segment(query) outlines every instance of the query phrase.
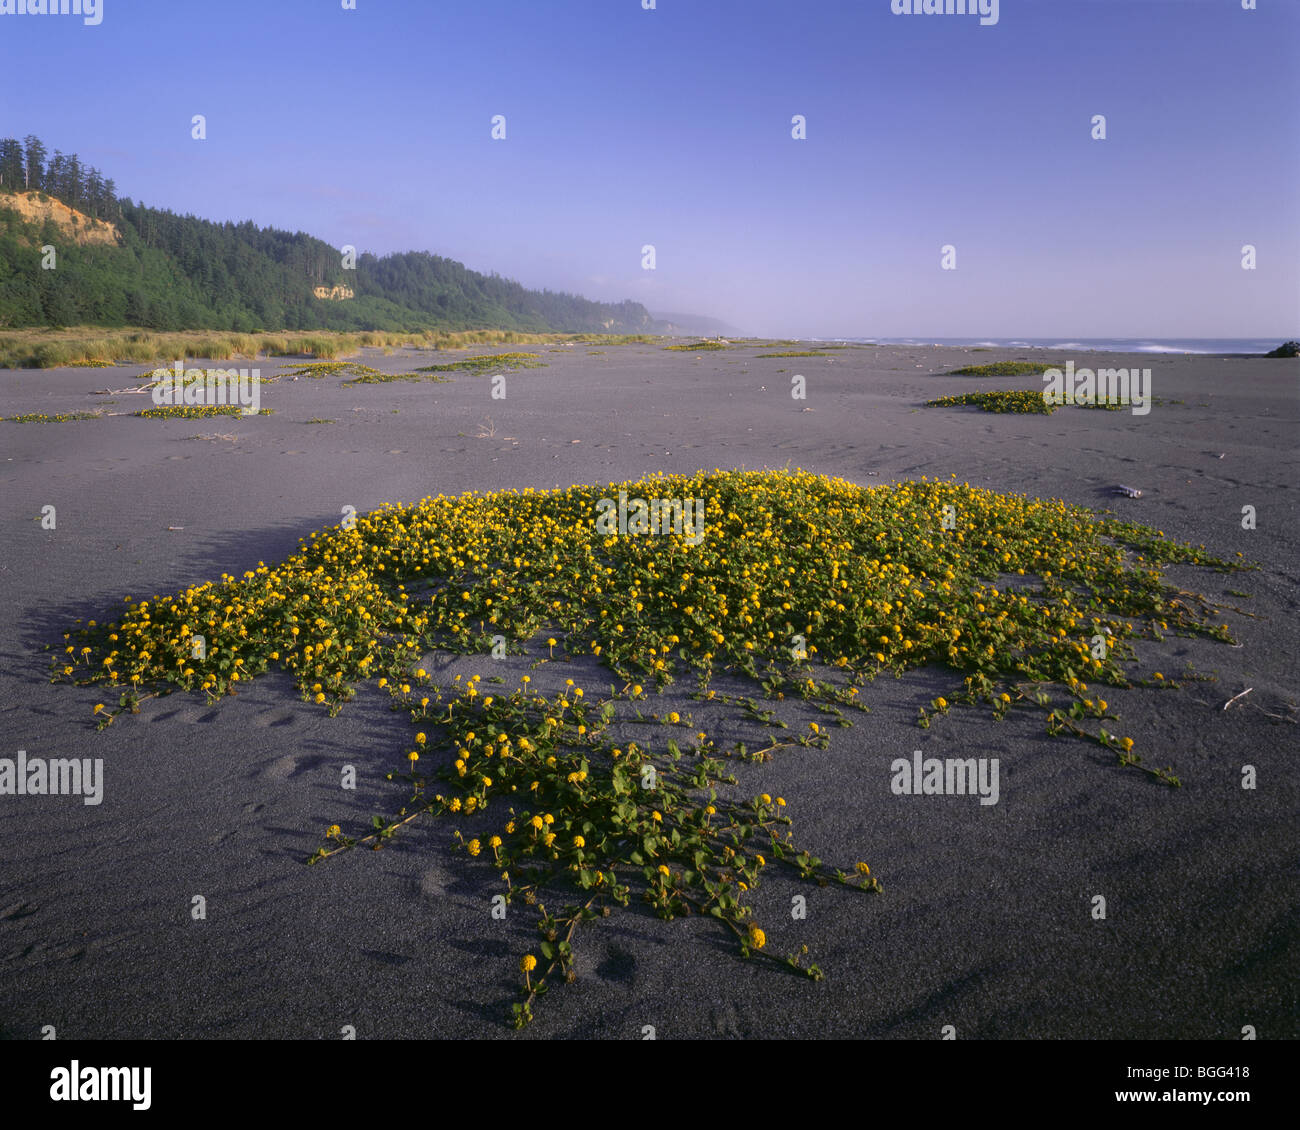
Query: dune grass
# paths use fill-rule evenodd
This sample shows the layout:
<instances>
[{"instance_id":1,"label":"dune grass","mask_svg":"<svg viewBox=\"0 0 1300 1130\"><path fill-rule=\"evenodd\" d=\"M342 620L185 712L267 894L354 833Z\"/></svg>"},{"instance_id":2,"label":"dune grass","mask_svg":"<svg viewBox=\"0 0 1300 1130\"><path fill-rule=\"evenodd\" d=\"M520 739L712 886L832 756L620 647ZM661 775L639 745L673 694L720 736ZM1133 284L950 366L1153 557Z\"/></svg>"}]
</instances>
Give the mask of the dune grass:
<instances>
[{"instance_id":1,"label":"dune grass","mask_svg":"<svg viewBox=\"0 0 1300 1130\"><path fill-rule=\"evenodd\" d=\"M1113 751L1118 762L1176 787L1173 770L1145 766L1097 687L1178 687L1160 673L1140 676L1136 642L1174 632L1232 642L1218 608L1162 578L1166 563L1240 568L1150 530L1059 503L927 480L871 488L797 471L654 476L620 486L631 498L704 499L701 537L604 534L594 523L616 485L429 497L414 505L389 506L311 535L290 559L165 596L126 601L109 622L70 629L54 675L68 682L122 688L117 710L96 706L102 727L146 698L177 689L202 692L214 703L272 668L291 673L303 698L337 714L365 682L387 694L415 731L392 778L409 799L360 831L331 824L312 863L359 846L379 850L416 818L449 819L452 844L504 900L537 907L539 941L519 959L520 992L507 1019L521 1027L550 983L575 979L572 942L579 926L639 900L663 918L705 916L733 935L741 955L821 978L805 952L770 955L749 896L769 867L878 894L881 883L865 860L830 866L793 840L784 799L743 793L735 770L783 749L826 748L829 735L818 723L795 735L755 700L720 694L709 685L719 671L746 678L771 701L798 696L844 727L866 681L929 666L951 674L955 687L920 711L918 726L956 706L982 708L997 722L1014 710L1039 713L1049 734L1072 734ZM615 682L588 696L573 678L547 696L532 690L530 676L499 692L476 676L439 685L421 663L429 650L482 656L499 648L537 656L532 669L570 656L603 666ZM645 714L646 697L681 678L694 682L694 698L721 704L763 724L766 746L720 748L685 709ZM554 894L564 909L551 914L541 899Z\"/></svg>"},{"instance_id":2,"label":"dune grass","mask_svg":"<svg viewBox=\"0 0 1300 1130\"><path fill-rule=\"evenodd\" d=\"M289 331L273 333L241 333L201 330L166 332L135 328L74 327L65 329L40 328L0 330L0 368L42 368L109 365L134 362L159 362L187 358L220 360L284 356L309 356L321 361L356 355L361 349L408 346L426 349L458 349L478 345L566 342L617 345L662 340L654 335L599 335L568 333L529 333L488 329L464 331L429 330L408 332L372 331L345 332L323 331Z\"/></svg>"}]
</instances>

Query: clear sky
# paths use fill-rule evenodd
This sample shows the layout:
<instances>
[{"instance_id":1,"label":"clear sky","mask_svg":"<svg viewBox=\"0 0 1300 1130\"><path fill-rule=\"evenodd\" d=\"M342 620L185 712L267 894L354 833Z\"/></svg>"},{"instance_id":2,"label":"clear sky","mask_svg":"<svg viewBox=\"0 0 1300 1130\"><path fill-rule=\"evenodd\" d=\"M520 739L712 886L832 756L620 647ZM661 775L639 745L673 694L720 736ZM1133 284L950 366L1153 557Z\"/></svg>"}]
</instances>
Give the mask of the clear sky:
<instances>
[{"instance_id":1,"label":"clear sky","mask_svg":"<svg viewBox=\"0 0 1300 1130\"><path fill-rule=\"evenodd\" d=\"M890 0L663 0L648 11L639 0L356 0L355 11L334 0L105 0L98 27L75 16L0 15L0 136L33 134L113 176L123 196L212 219L248 219L372 251L429 250L526 283L607 300L636 299L652 310L713 315L754 334L830 336L1296 337L1300 320L1300 0L1157 0L1000 0L996 25L968 15L893 15ZM191 139L192 115L207 116L207 140ZM1105 114L1107 140L1092 140L1092 115ZM956 271L941 270L942 246L956 247ZM506 115L506 140L491 139L491 118ZM1241 269L1244 244L1256 246L1257 269ZM791 138L793 115L805 115L807 140ZM642 270L642 245L656 247L656 270Z\"/></svg>"}]
</instances>

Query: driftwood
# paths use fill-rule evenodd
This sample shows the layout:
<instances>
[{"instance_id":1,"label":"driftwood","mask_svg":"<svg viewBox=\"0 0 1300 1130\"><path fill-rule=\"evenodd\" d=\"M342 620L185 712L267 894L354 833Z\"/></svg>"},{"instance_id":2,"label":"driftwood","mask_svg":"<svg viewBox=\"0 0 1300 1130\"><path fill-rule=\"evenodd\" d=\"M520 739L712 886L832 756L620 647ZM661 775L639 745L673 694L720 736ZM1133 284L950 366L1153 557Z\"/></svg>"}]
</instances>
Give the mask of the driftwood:
<instances>
[{"instance_id":1,"label":"driftwood","mask_svg":"<svg viewBox=\"0 0 1300 1130\"><path fill-rule=\"evenodd\" d=\"M1229 700L1223 705L1222 709L1225 711L1235 703L1253 691L1253 687L1248 689L1240 693Z\"/></svg>"},{"instance_id":2,"label":"driftwood","mask_svg":"<svg viewBox=\"0 0 1300 1130\"><path fill-rule=\"evenodd\" d=\"M151 382L141 386L135 386L128 388L114 390L110 389L100 390L93 390L90 395L115 395L140 394L152 391L153 387L158 382Z\"/></svg>"}]
</instances>

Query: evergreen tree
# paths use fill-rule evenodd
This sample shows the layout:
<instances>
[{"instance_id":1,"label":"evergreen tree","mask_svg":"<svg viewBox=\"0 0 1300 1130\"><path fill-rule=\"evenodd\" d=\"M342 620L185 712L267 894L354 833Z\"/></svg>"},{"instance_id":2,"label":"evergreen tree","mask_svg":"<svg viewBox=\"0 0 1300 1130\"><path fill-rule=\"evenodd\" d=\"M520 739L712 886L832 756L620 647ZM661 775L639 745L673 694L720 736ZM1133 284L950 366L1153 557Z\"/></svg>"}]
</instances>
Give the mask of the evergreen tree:
<instances>
[{"instance_id":1,"label":"evergreen tree","mask_svg":"<svg viewBox=\"0 0 1300 1130\"><path fill-rule=\"evenodd\" d=\"M27 191L41 190L46 156L46 150L44 145L39 139L32 135L28 135L24 140L25 152L24 156L25 170L24 186Z\"/></svg>"}]
</instances>

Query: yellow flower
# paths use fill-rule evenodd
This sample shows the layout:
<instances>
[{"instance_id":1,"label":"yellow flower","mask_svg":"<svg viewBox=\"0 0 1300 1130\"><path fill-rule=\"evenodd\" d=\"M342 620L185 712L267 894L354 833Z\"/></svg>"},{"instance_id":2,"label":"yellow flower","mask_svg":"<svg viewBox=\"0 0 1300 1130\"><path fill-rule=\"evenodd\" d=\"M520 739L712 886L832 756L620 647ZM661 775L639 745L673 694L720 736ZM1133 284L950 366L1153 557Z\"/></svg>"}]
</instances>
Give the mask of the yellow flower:
<instances>
[{"instance_id":1,"label":"yellow flower","mask_svg":"<svg viewBox=\"0 0 1300 1130\"><path fill-rule=\"evenodd\" d=\"M530 822L531 827L535 830L539 830L544 826L542 818L539 816L533 816Z\"/></svg>"},{"instance_id":2,"label":"yellow flower","mask_svg":"<svg viewBox=\"0 0 1300 1130\"><path fill-rule=\"evenodd\" d=\"M543 838L543 843L545 847L551 847L556 838L555 833L547 833Z\"/></svg>"},{"instance_id":3,"label":"yellow flower","mask_svg":"<svg viewBox=\"0 0 1300 1130\"><path fill-rule=\"evenodd\" d=\"M426 734L423 732L418 732L415 739L417 744L421 745L425 744L426 740Z\"/></svg>"},{"instance_id":4,"label":"yellow flower","mask_svg":"<svg viewBox=\"0 0 1300 1130\"><path fill-rule=\"evenodd\" d=\"M488 842L489 847L494 849L498 848L502 845L502 841L499 836L493 835Z\"/></svg>"},{"instance_id":5,"label":"yellow flower","mask_svg":"<svg viewBox=\"0 0 1300 1130\"><path fill-rule=\"evenodd\" d=\"M778 796L776 799L776 805L782 807L786 806L786 802L784 798Z\"/></svg>"},{"instance_id":6,"label":"yellow flower","mask_svg":"<svg viewBox=\"0 0 1300 1130\"><path fill-rule=\"evenodd\" d=\"M327 831L327 836L331 838L336 837L341 834L341 829L339 825L335 824L336 825L331 825Z\"/></svg>"},{"instance_id":7,"label":"yellow flower","mask_svg":"<svg viewBox=\"0 0 1300 1130\"><path fill-rule=\"evenodd\" d=\"M765 866L765 858L761 854L757 854L756 859L757 863L760 868Z\"/></svg>"},{"instance_id":8,"label":"yellow flower","mask_svg":"<svg viewBox=\"0 0 1300 1130\"><path fill-rule=\"evenodd\" d=\"M680 715L675 711L668 714L668 721L674 725L680 721Z\"/></svg>"},{"instance_id":9,"label":"yellow flower","mask_svg":"<svg viewBox=\"0 0 1300 1130\"><path fill-rule=\"evenodd\" d=\"M867 875L871 872L869 866L864 862L858 862L856 865L856 870L863 875Z\"/></svg>"},{"instance_id":10,"label":"yellow flower","mask_svg":"<svg viewBox=\"0 0 1300 1130\"><path fill-rule=\"evenodd\" d=\"M481 779L482 783L485 788L491 787L492 783L493 783L491 778L487 776L483 776Z\"/></svg>"},{"instance_id":11,"label":"yellow flower","mask_svg":"<svg viewBox=\"0 0 1300 1130\"><path fill-rule=\"evenodd\" d=\"M752 923L749 927L748 934L749 943L752 948L759 949L764 948L766 941L766 937L764 931Z\"/></svg>"},{"instance_id":12,"label":"yellow flower","mask_svg":"<svg viewBox=\"0 0 1300 1130\"><path fill-rule=\"evenodd\" d=\"M408 755L408 760L412 762L412 763L418 760L419 756L418 752L412 750Z\"/></svg>"},{"instance_id":13,"label":"yellow flower","mask_svg":"<svg viewBox=\"0 0 1300 1130\"><path fill-rule=\"evenodd\" d=\"M1135 741L1130 737L1122 738L1119 743L1126 752L1132 749Z\"/></svg>"},{"instance_id":14,"label":"yellow flower","mask_svg":"<svg viewBox=\"0 0 1300 1130\"><path fill-rule=\"evenodd\" d=\"M662 821L662 817L661 813L657 811L652 811L652 819L654 822L661 823Z\"/></svg>"},{"instance_id":15,"label":"yellow flower","mask_svg":"<svg viewBox=\"0 0 1300 1130\"><path fill-rule=\"evenodd\" d=\"M480 853L481 847L480 843L478 839L471 839L466 846L468 851L471 856L476 856Z\"/></svg>"},{"instance_id":16,"label":"yellow flower","mask_svg":"<svg viewBox=\"0 0 1300 1130\"><path fill-rule=\"evenodd\" d=\"M760 797L761 802L765 805L769 805L772 803L772 799L770 795L766 793L762 793Z\"/></svg>"},{"instance_id":17,"label":"yellow flower","mask_svg":"<svg viewBox=\"0 0 1300 1130\"><path fill-rule=\"evenodd\" d=\"M537 960L532 954L526 954L521 958L520 965L521 972L528 973L536 969L537 965Z\"/></svg>"},{"instance_id":18,"label":"yellow flower","mask_svg":"<svg viewBox=\"0 0 1300 1130\"><path fill-rule=\"evenodd\" d=\"M657 869L660 874L666 877L670 875L670 870L666 865L660 864Z\"/></svg>"}]
</instances>

